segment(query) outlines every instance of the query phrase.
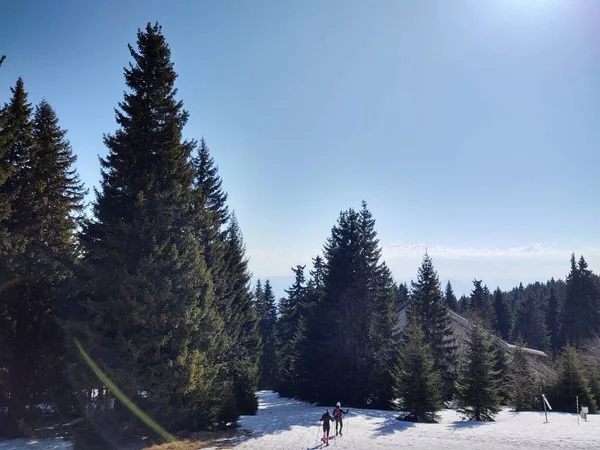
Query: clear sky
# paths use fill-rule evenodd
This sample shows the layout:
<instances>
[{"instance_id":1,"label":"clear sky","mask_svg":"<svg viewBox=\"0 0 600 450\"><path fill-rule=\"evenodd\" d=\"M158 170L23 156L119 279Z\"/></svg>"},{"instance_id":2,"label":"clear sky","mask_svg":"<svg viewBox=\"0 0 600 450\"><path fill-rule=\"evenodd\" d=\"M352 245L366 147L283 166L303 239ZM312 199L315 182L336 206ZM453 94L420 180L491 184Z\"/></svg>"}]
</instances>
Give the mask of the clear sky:
<instances>
[{"instance_id":1,"label":"clear sky","mask_svg":"<svg viewBox=\"0 0 600 450\"><path fill-rule=\"evenodd\" d=\"M8 55L0 74L0 101L6 101L17 77L21 75L34 103L45 97L56 109L79 159L77 167L88 188L98 184L100 172L97 156L106 154L101 135L116 130L113 109L122 98L124 83L122 68L130 61L126 44L135 42L136 29L158 19L172 49L180 96L192 115L185 134L195 138L206 137L243 230L254 275L262 277L288 277L291 265L308 263L319 252L340 211L366 200L374 213L385 258L399 281L413 278L426 244L442 278L466 284L476 277L507 288L519 281L565 277L571 252L584 253L594 271L600 271L600 2L596 0L526 0L352 1L348 0L196 1L6 1L0 8L0 52Z\"/></svg>"}]
</instances>

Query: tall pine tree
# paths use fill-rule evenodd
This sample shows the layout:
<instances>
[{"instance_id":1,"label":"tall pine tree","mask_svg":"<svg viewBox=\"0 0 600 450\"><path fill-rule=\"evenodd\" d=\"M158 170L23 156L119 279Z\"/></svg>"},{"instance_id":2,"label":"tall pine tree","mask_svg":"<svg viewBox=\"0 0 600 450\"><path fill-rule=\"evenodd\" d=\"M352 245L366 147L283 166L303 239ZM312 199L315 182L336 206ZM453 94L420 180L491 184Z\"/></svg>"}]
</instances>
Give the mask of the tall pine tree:
<instances>
[{"instance_id":1,"label":"tall pine tree","mask_svg":"<svg viewBox=\"0 0 600 450\"><path fill-rule=\"evenodd\" d=\"M435 370L439 371L442 377L445 397L449 400L453 394L456 369L455 364L456 345L446 302L442 294L441 287L438 275L434 268L432 260L426 253L417 274L417 281L412 283L411 302L409 308L410 314L414 315L421 325L425 334L425 342L430 345L435 361Z\"/></svg>"},{"instance_id":2,"label":"tall pine tree","mask_svg":"<svg viewBox=\"0 0 600 450\"><path fill-rule=\"evenodd\" d=\"M62 367L64 355L62 333L56 320L59 298L70 277L77 250L74 234L82 208L84 190L72 166L75 160L63 130L59 127L57 115L47 102L43 101L37 108L32 118L23 82L18 79L10 104L5 107L2 121L6 127L1 130L8 158L2 161L0 172L10 174L2 188L2 198L8 201L7 213L0 222L6 240L0 246L0 253L3 269L10 271L13 279L0 290L0 319L4 333L1 338L3 350L0 365L7 367L9 399L8 403L9 431L19 433L15 426L33 414L33 406L43 402L61 405L64 397L68 397L68 389ZM13 167L6 170L7 163Z\"/></svg>"},{"instance_id":3,"label":"tall pine tree","mask_svg":"<svg viewBox=\"0 0 600 450\"><path fill-rule=\"evenodd\" d=\"M481 325L474 325L469 332L466 360L459 375L458 392L458 411L470 420L483 421L493 421L494 416L500 411L499 405L500 399L498 393L498 373L494 369L495 352L492 348L491 338Z\"/></svg>"},{"instance_id":4,"label":"tall pine tree","mask_svg":"<svg viewBox=\"0 0 600 450\"><path fill-rule=\"evenodd\" d=\"M324 253L325 264L323 297L314 307L309 319L304 354L309 357L305 359L306 369L310 375L307 385L313 387L306 395L307 400L329 403L340 401L347 405L366 406L375 403L388 405L390 399L384 399L380 390L373 390L372 368L374 342L393 338L383 338L389 331L386 326L391 320L374 320L374 315L385 310L382 306L389 297L382 286L390 284L383 281L379 260L381 252L374 227L375 222L364 201L360 213L352 209L342 212L325 246ZM389 375L391 366L377 371L377 376L383 379Z\"/></svg>"},{"instance_id":5,"label":"tall pine tree","mask_svg":"<svg viewBox=\"0 0 600 450\"><path fill-rule=\"evenodd\" d=\"M229 406L223 410L221 421L226 423L232 421L240 414L253 414L257 407L255 392L258 381L258 319L252 303L252 294L250 290L250 277L243 239L235 214L229 214L227 199L217 167L204 138L202 138L197 153L191 161L195 172L193 208L195 216L197 238L214 285L215 306L224 324L224 338L218 343L222 346L219 350L223 362L219 382L224 384L219 389L224 394L228 391L227 384L231 382L229 391L233 397L223 403Z\"/></svg>"},{"instance_id":6,"label":"tall pine tree","mask_svg":"<svg viewBox=\"0 0 600 450\"><path fill-rule=\"evenodd\" d=\"M395 377L396 395L400 400L400 409L409 413L405 420L420 422L436 422L439 418L438 412L443 406L443 392L440 374L434 370L434 359L429 345L425 343L425 335L417 318L410 313L407 318L407 325L403 332L402 344L399 361L394 373Z\"/></svg>"},{"instance_id":7,"label":"tall pine tree","mask_svg":"<svg viewBox=\"0 0 600 450\"><path fill-rule=\"evenodd\" d=\"M277 357L276 328L277 314L274 294L269 280L265 280L264 288L259 284L256 289L257 305L259 321L259 327L262 345L262 352L259 365L259 389L275 389L277 385Z\"/></svg>"},{"instance_id":8,"label":"tall pine tree","mask_svg":"<svg viewBox=\"0 0 600 450\"><path fill-rule=\"evenodd\" d=\"M546 315L546 323L548 331L551 351L556 355L560 349L560 332L561 334L560 325L560 305L554 288L551 286Z\"/></svg>"},{"instance_id":9,"label":"tall pine tree","mask_svg":"<svg viewBox=\"0 0 600 450\"><path fill-rule=\"evenodd\" d=\"M532 295L530 293L524 302L522 302L518 310L513 331L513 340L517 340L519 336L522 337L527 346L535 349L544 350L548 347L548 336L545 323L545 319L540 307L539 300Z\"/></svg>"},{"instance_id":10,"label":"tall pine tree","mask_svg":"<svg viewBox=\"0 0 600 450\"><path fill-rule=\"evenodd\" d=\"M452 286L450 281L448 281L446 285L445 292L445 299L448 309L452 310L453 311L458 311L458 302L453 290Z\"/></svg>"},{"instance_id":11,"label":"tall pine tree","mask_svg":"<svg viewBox=\"0 0 600 450\"><path fill-rule=\"evenodd\" d=\"M182 130L189 117L180 100L176 100L175 74L169 48L159 24L148 24L144 30L138 30L137 50L129 46L133 62L124 71L128 91L115 114L119 128L114 135L105 135L105 143L109 150L108 156L101 160L102 173L101 188L94 204L94 219L86 225L83 235L85 259L90 275L85 291L88 297L83 300L87 313L88 335L83 343L93 358L125 394L141 405L146 412L168 429L195 428L217 422L221 406L215 406L214 395L220 395L213 384L221 367L216 363L223 329L214 304L212 280L196 237L193 184L195 171L189 162L195 143L182 140Z\"/></svg>"},{"instance_id":12,"label":"tall pine tree","mask_svg":"<svg viewBox=\"0 0 600 450\"><path fill-rule=\"evenodd\" d=\"M287 396L294 394L297 382L297 378L295 372L298 360L298 343L302 336L300 332L301 321L305 313L307 306L307 288L304 273L305 266L299 265L292 269L296 279L290 289L286 290L287 297L281 299L279 307L279 318L277 324L277 354L279 391L282 395Z\"/></svg>"},{"instance_id":13,"label":"tall pine tree","mask_svg":"<svg viewBox=\"0 0 600 450\"><path fill-rule=\"evenodd\" d=\"M512 316L509 304L498 286L494 293L494 305L497 322L497 326L496 328L502 339L506 341L510 338L510 334L512 326Z\"/></svg>"},{"instance_id":14,"label":"tall pine tree","mask_svg":"<svg viewBox=\"0 0 600 450\"><path fill-rule=\"evenodd\" d=\"M561 317L563 343L569 343L579 347L596 332L597 332L600 326L600 294L591 272L587 267L585 259L581 256L579 262L576 262L574 253L571 257L571 270L566 279L566 297L563 305Z\"/></svg>"},{"instance_id":15,"label":"tall pine tree","mask_svg":"<svg viewBox=\"0 0 600 450\"><path fill-rule=\"evenodd\" d=\"M512 356L509 388L511 403L515 411L523 411L532 410L536 402L536 397L540 394L535 391L536 385L534 375L524 349L525 341L518 340Z\"/></svg>"}]
</instances>

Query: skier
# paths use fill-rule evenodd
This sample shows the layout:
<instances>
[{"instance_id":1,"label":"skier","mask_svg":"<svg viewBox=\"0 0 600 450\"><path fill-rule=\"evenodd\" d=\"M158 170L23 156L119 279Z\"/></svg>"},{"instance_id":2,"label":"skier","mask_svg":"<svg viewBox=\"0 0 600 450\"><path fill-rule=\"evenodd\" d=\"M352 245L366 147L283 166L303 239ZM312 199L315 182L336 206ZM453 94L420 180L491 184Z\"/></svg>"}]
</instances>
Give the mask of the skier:
<instances>
[{"instance_id":1,"label":"skier","mask_svg":"<svg viewBox=\"0 0 600 450\"><path fill-rule=\"evenodd\" d=\"M323 421L323 430L324 434L322 439L320 440L327 446L329 446L329 444L330 421L331 421L335 420L330 416L328 409L327 408L319 421Z\"/></svg>"},{"instance_id":2,"label":"skier","mask_svg":"<svg viewBox=\"0 0 600 450\"><path fill-rule=\"evenodd\" d=\"M339 435L342 436L343 420L343 414L348 414L349 410L344 411L341 409L341 405L338 401L334 410L334 415L336 427L336 437L338 434L338 423L339 425Z\"/></svg>"}]
</instances>

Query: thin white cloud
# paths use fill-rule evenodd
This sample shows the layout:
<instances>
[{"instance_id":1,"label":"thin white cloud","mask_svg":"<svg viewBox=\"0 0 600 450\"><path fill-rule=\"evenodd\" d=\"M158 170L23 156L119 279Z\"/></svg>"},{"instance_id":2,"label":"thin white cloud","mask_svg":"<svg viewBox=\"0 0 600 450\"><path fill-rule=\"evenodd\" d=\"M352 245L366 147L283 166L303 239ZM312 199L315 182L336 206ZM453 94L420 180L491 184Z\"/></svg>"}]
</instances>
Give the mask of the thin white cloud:
<instances>
[{"instance_id":1,"label":"thin white cloud","mask_svg":"<svg viewBox=\"0 0 600 450\"><path fill-rule=\"evenodd\" d=\"M568 261L573 252L577 255L582 253L594 259L600 256L600 249L587 246L581 249L562 249L554 245L547 246L537 243L532 243L528 245L502 248L453 247L441 245L425 246L425 244L410 244L396 243L383 248L383 259L412 259L416 257L421 258L426 250L431 257L435 259L462 260L495 260L499 261L518 260L540 260L544 261L557 260Z\"/></svg>"},{"instance_id":2,"label":"thin white cloud","mask_svg":"<svg viewBox=\"0 0 600 450\"><path fill-rule=\"evenodd\" d=\"M600 248L591 246L569 249L556 246L533 243L527 245L498 248L448 246L440 244L426 246L422 244L395 243L383 247L383 258L392 270L396 279L414 279L419 265L425 251L433 258L435 266L442 279L455 278L469 281L475 278L517 280L525 282L536 280L544 281L552 277L563 278L568 273L570 256L573 252L578 257L583 254L592 270L600 273ZM321 249L279 249L252 249L248 251L251 271L257 276L292 276L291 268L297 265L304 265L310 271L312 258L321 253Z\"/></svg>"}]
</instances>

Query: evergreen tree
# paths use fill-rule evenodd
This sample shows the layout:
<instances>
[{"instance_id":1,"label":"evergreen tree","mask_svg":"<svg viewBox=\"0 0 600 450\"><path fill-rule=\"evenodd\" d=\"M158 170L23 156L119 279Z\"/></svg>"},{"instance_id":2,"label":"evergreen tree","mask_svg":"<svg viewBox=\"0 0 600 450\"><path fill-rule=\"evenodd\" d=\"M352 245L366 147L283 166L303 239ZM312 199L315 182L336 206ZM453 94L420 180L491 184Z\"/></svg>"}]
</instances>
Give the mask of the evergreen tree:
<instances>
[{"instance_id":1,"label":"evergreen tree","mask_svg":"<svg viewBox=\"0 0 600 450\"><path fill-rule=\"evenodd\" d=\"M324 294L324 286L325 264L321 256L317 256L312 260L313 268L310 272L311 278L307 284L306 293L306 302L302 311L297 333L295 340L295 347L297 360L294 366L293 373L295 377L294 396L301 398L314 398L314 386L312 385L313 365L317 361L314 361L312 353L312 347L314 343L308 333L311 316L315 313L315 308L323 300Z\"/></svg>"},{"instance_id":2,"label":"evergreen tree","mask_svg":"<svg viewBox=\"0 0 600 450\"><path fill-rule=\"evenodd\" d=\"M373 369L369 378L370 385L368 389L370 402L370 407L381 409L387 409L391 406L389 401L394 398L393 381L393 373L398 357L398 346L400 337L395 330L399 320L397 298L397 290L390 270L384 262L378 268L376 291L372 307L371 322L369 330L370 338L369 346L372 350L368 353L369 363Z\"/></svg>"},{"instance_id":3,"label":"evergreen tree","mask_svg":"<svg viewBox=\"0 0 600 450\"><path fill-rule=\"evenodd\" d=\"M221 375L219 381L225 384L230 381L233 389L232 408L223 408L220 418L221 423L226 424L235 420L241 414L247 415L254 414L259 406L255 393L258 387L260 348L259 320L253 303L254 299L250 289L250 277L243 238L236 216L232 212L222 238L215 237L215 242L222 241L223 253L222 263L225 269L220 271L216 285L216 299L219 310L224 311L225 322L224 331L227 338L220 343L226 370L226 376ZM228 391L220 386L215 407L219 405L219 400L224 406L223 397ZM218 268L220 264L213 260L214 267Z\"/></svg>"},{"instance_id":4,"label":"evergreen tree","mask_svg":"<svg viewBox=\"0 0 600 450\"><path fill-rule=\"evenodd\" d=\"M277 314L274 294L269 280L265 280L264 289L258 284L256 291L258 309L259 327L262 345L262 352L259 364L259 389L276 389L277 371L276 338L275 330L277 318ZM258 297L262 290L262 296Z\"/></svg>"},{"instance_id":5,"label":"evergreen tree","mask_svg":"<svg viewBox=\"0 0 600 450\"><path fill-rule=\"evenodd\" d=\"M475 319L480 321L482 325L488 329L494 329L496 322L495 312L491 304L490 298L491 296L487 287L487 286L482 285L482 280L475 280L473 282L474 287L470 296L469 306L470 310L469 312Z\"/></svg>"},{"instance_id":6,"label":"evergreen tree","mask_svg":"<svg viewBox=\"0 0 600 450\"><path fill-rule=\"evenodd\" d=\"M409 314L407 318L407 325L403 332L402 345L399 361L395 371L396 396L400 399L400 409L409 413L405 420L420 422L436 422L439 418L437 413L443 406L443 392L440 374L434 370L434 359L429 345L425 343L425 335L417 318Z\"/></svg>"},{"instance_id":7,"label":"evergreen tree","mask_svg":"<svg viewBox=\"0 0 600 450\"><path fill-rule=\"evenodd\" d=\"M454 391L455 371L454 363L456 348L450 319L446 302L442 294L438 275L434 268L431 258L426 253L418 273L416 282L412 282L412 291L410 309L421 325L425 334L425 342L430 345L435 361L434 369L440 372L443 381L445 398L450 399Z\"/></svg>"},{"instance_id":8,"label":"evergreen tree","mask_svg":"<svg viewBox=\"0 0 600 450\"><path fill-rule=\"evenodd\" d=\"M410 299L410 296L408 287L406 283L400 283L397 287L397 298L396 302L398 309L402 308L403 306L408 304Z\"/></svg>"},{"instance_id":9,"label":"evergreen tree","mask_svg":"<svg viewBox=\"0 0 600 450\"><path fill-rule=\"evenodd\" d=\"M302 337L300 333L300 321L305 314L305 310L307 306L307 290L304 272L305 266L299 265L292 269L295 275L295 279L294 283L289 290L286 290L287 297L282 299L279 308L279 319L277 325L277 337L278 347L277 351L279 391L283 396L290 396L294 391L297 380L295 372L296 364L298 358L297 349L298 342Z\"/></svg>"},{"instance_id":10,"label":"evergreen tree","mask_svg":"<svg viewBox=\"0 0 600 450\"><path fill-rule=\"evenodd\" d=\"M521 305L518 311L513 332L513 340L517 340L520 335L526 344L531 348L542 350L546 349L548 345L548 339L544 316L539 305L539 301L530 294Z\"/></svg>"},{"instance_id":11,"label":"evergreen tree","mask_svg":"<svg viewBox=\"0 0 600 450\"><path fill-rule=\"evenodd\" d=\"M597 406L590 389L588 380L583 370L579 355L576 349L570 345L566 345L561 356L558 382L552 400L553 409L559 411L572 412L576 411L576 396L579 396L579 406L588 406L590 413L595 413Z\"/></svg>"},{"instance_id":12,"label":"evergreen tree","mask_svg":"<svg viewBox=\"0 0 600 450\"><path fill-rule=\"evenodd\" d=\"M550 348L554 354L558 353L560 349L560 324L559 320L560 308L557 296L554 288L550 288L550 295L548 301L548 306L546 316L546 323L549 334Z\"/></svg>"},{"instance_id":13,"label":"evergreen tree","mask_svg":"<svg viewBox=\"0 0 600 450\"><path fill-rule=\"evenodd\" d=\"M520 339L516 343L515 351L513 351L510 374L511 372L509 388L511 401L514 411L523 411L532 410L536 403L536 396L537 396L535 379L526 354L523 349L525 342Z\"/></svg>"},{"instance_id":14,"label":"evergreen tree","mask_svg":"<svg viewBox=\"0 0 600 450\"><path fill-rule=\"evenodd\" d=\"M65 136L66 132L60 129L57 116L48 103L43 101L37 108L33 120L22 80L18 79L11 102L5 109L4 142L10 142L8 157L2 164L13 164L10 175L2 187L3 198L13 200L7 211L11 212L0 221L0 226L6 239L0 246L0 253L3 269L9 270L14 279L0 290L0 319L4 333L0 338L3 348L1 366L5 366L8 373L8 412L10 432L18 433L28 410L32 416L33 406L46 401L60 406L63 397L69 397L62 368L63 350L62 334L56 320L59 294L70 277L77 250L73 236L82 207L84 190L72 166L75 160Z\"/></svg>"},{"instance_id":15,"label":"evergreen tree","mask_svg":"<svg viewBox=\"0 0 600 450\"><path fill-rule=\"evenodd\" d=\"M508 357L506 349L499 339L492 339L492 348L495 353L493 370L497 374L496 379L498 390L498 396L500 404L507 405L510 398L510 370Z\"/></svg>"},{"instance_id":16,"label":"evergreen tree","mask_svg":"<svg viewBox=\"0 0 600 450\"><path fill-rule=\"evenodd\" d=\"M592 273L587 267L586 260L582 256L577 264L574 255L571 256L571 269L566 281L566 295L561 316L563 342L572 344L578 346L582 345L586 339L590 338L600 328L600 294Z\"/></svg>"},{"instance_id":17,"label":"evergreen tree","mask_svg":"<svg viewBox=\"0 0 600 450\"><path fill-rule=\"evenodd\" d=\"M512 326L512 317L509 305L504 295L499 287L494 291L494 302L495 312L497 320L497 330L499 333L501 338L506 341L509 339Z\"/></svg>"},{"instance_id":18,"label":"evergreen tree","mask_svg":"<svg viewBox=\"0 0 600 450\"><path fill-rule=\"evenodd\" d=\"M207 268L210 272L214 286L215 306L224 324L224 335L228 338L221 340L219 352L224 358L223 371L219 377L219 381L224 384L219 389L224 396L227 391L227 384L231 383L230 393L233 397L222 403L228 405L221 414L221 421L226 423L236 419L239 414L253 414L257 408L257 400L255 394L258 382L258 318L252 303L253 299L250 290L250 278L243 239L235 214L230 215L227 205L227 193L223 190L221 177L204 138L202 138L196 155L191 161L195 172L193 210L195 214L196 234Z\"/></svg>"},{"instance_id":19,"label":"evergreen tree","mask_svg":"<svg viewBox=\"0 0 600 450\"><path fill-rule=\"evenodd\" d=\"M197 239L193 189L194 169L189 162L195 143L182 140L182 130L188 118L181 101L176 100L175 74L169 48L158 24L148 23L144 31L138 29L137 50L128 46L134 62L124 71L128 91L115 114L119 128L113 135L104 136L109 151L108 156L101 160L102 172L101 188L94 204L94 220L85 225L83 236L85 261L90 273L83 302L87 314L88 336L83 343L93 358L115 383L150 415L168 429L195 428L217 422L221 408L213 399L221 395L214 382L223 367L216 363L221 344L223 326L214 306L213 284Z\"/></svg>"},{"instance_id":20,"label":"evergreen tree","mask_svg":"<svg viewBox=\"0 0 600 450\"><path fill-rule=\"evenodd\" d=\"M493 421L494 416L500 411L498 391L498 373L493 369L495 356L489 336L480 325L475 325L469 332L468 345L465 364L460 371L458 389L458 411L470 420L483 421Z\"/></svg>"},{"instance_id":21,"label":"evergreen tree","mask_svg":"<svg viewBox=\"0 0 600 450\"><path fill-rule=\"evenodd\" d=\"M360 213L352 209L342 212L324 248L325 263L324 292L322 299L314 307L308 321L306 344L303 353L307 356L305 369L310 374L306 386L312 386L305 399L322 403L332 403L337 401L356 406L367 406L374 400L381 404L389 404L390 399L383 399L380 390L374 391L371 365L374 342L379 342L388 331L386 327L390 321L383 318L375 321L373 315L387 309L383 307L388 295L384 292L379 259L381 254L374 227L375 221L364 203ZM384 376L390 369L378 368L377 377Z\"/></svg>"},{"instance_id":22,"label":"evergreen tree","mask_svg":"<svg viewBox=\"0 0 600 450\"><path fill-rule=\"evenodd\" d=\"M445 295L445 299L448 309L452 310L453 311L458 311L458 302L456 297L453 291L453 289L450 281L448 281L446 286Z\"/></svg>"}]
</instances>

